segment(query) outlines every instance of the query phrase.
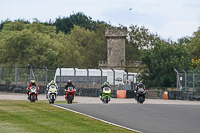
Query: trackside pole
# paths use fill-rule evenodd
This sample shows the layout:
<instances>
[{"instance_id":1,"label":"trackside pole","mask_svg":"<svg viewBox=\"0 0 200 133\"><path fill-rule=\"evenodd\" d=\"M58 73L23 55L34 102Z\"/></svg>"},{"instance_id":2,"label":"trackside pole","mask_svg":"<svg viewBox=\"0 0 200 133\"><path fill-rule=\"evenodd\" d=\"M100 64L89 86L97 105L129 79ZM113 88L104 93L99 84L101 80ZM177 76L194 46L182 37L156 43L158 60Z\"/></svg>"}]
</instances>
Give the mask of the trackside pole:
<instances>
[{"instance_id":1,"label":"trackside pole","mask_svg":"<svg viewBox=\"0 0 200 133\"><path fill-rule=\"evenodd\" d=\"M179 77L179 73L175 68L174 70L177 74L177 92L178 90L178 83Z\"/></svg>"}]
</instances>

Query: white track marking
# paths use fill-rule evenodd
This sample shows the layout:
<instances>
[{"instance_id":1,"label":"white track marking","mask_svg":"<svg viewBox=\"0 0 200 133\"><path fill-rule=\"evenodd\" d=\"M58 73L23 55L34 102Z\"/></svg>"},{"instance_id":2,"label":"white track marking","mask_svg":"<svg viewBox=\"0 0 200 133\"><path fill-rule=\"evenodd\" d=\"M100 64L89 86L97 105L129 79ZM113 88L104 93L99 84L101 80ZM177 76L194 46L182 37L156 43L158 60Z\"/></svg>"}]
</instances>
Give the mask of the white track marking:
<instances>
[{"instance_id":1,"label":"white track marking","mask_svg":"<svg viewBox=\"0 0 200 133\"><path fill-rule=\"evenodd\" d=\"M77 111L69 109L65 107L62 107L57 105L53 105L53 106L67 110L72 112L77 113L82 115L87 116L94 119L102 121L102 122L110 124L116 126L127 129L133 131L140 133L143 133L140 131L136 130L123 126L117 124L104 120L91 116Z\"/></svg>"}]
</instances>

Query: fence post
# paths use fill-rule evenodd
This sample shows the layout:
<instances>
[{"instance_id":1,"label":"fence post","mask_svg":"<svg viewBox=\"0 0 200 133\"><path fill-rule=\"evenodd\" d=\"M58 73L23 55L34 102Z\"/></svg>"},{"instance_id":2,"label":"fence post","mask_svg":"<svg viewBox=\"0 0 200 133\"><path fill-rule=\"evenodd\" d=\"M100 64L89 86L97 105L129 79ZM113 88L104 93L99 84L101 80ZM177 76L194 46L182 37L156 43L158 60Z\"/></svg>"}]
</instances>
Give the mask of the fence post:
<instances>
[{"instance_id":1,"label":"fence post","mask_svg":"<svg viewBox=\"0 0 200 133\"><path fill-rule=\"evenodd\" d=\"M134 85L134 76L136 75L133 75L133 83L131 89L132 90L134 90L135 86Z\"/></svg>"},{"instance_id":2,"label":"fence post","mask_svg":"<svg viewBox=\"0 0 200 133\"><path fill-rule=\"evenodd\" d=\"M30 82L32 78L31 74L32 68L32 67L29 63L28 65L30 70Z\"/></svg>"},{"instance_id":3,"label":"fence post","mask_svg":"<svg viewBox=\"0 0 200 133\"><path fill-rule=\"evenodd\" d=\"M178 90L178 85L179 77L179 73L175 68L174 70L177 74L177 92Z\"/></svg>"},{"instance_id":4,"label":"fence post","mask_svg":"<svg viewBox=\"0 0 200 133\"><path fill-rule=\"evenodd\" d=\"M195 75L193 71L191 70L190 70L193 74L193 92L194 94L195 86Z\"/></svg>"},{"instance_id":5,"label":"fence post","mask_svg":"<svg viewBox=\"0 0 200 133\"><path fill-rule=\"evenodd\" d=\"M16 87L17 85L17 68L13 63L13 65L15 68L15 77Z\"/></svg>"},{"instance_id":6,"label":"fence post","mask_svg":"<svg viewBox=\"0 0 200 133\"><path fill-rule=\"evenodd\" d=\"M1 66L0 68L0 85L1 83Z\"/></svg>"},{"instance_id":7,"label":"fence post","mask_svg":"<svg viewBox=\"0 0 200 133\"><path fill-rule=\"evenodd\" d=\"M74 69L74 86L76 82L76 70L73 66L72 68Z\"/></svg>"},{"instance_id":8,"label":"fence post","mask_svg":"<svg viewBox=\"0 0 200 133\"><path fill-rule=\"evenodd\" d=\"M113 68L110 69L113 71L113 87L115 91L115 72Z\"/></svg>"},{"instance_id":9,"label":"fence post","mask_svg":"<svg viewBox=\"0 0 200 133\"><path fill-rule=\"evenodd\" d=\"M60 84L60 88L61 92L60 90L60 95L62 95L61 84L61 68L58 66L57 66L60 70L60 82L59 80Z\"/></svg>"},{"instance_id":10,"label":"fence post","mask_svg":"<svg viewBox=\"0 0 200 133\"><path fill-rule=\"evenodd\" d=\"M87 90L89 87L89 71L87 67L85 68L87 71Z\"/></svg>"},{"instance_id":11,"label":"fence post","mask_svg":"<svg viewBox=\"0 0 200 133\"><path fill-rule=\"evenodd\" d=\"M185 91L187 91L187 72L186 74L185 70L182 69L182 70L185 74Z\"/></svg>"},{"instance_id":12,"label":"fence post","mask_svg":"<svg viewBox=\"0 0 200 133\"><path fill-rule=\"evenodd\" d=\"M48 83L47 84L48 80L47 82L48 72L48 70L46 66L44 66L44 67L46 71L46 75L45 82L46 87Z\"/></svg>"},{"instance_id":13,"label":"fence post","mask_svg":"<svg viewBox=\"0 0 200 133\"><path fill-rule=\"evenodd\" d=\"M101 72L101 82L100 87L102 84L102 70L103 69L99 68Z\"/></svg>"}]
</instances>

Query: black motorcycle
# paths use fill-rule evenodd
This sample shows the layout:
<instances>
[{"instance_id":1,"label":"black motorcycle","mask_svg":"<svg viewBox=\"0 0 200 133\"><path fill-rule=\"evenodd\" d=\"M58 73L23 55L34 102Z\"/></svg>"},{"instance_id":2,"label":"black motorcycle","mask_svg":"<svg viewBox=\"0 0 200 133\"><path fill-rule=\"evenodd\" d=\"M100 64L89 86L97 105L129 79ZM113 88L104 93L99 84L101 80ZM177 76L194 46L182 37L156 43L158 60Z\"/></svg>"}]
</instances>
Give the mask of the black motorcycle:
<instances>
[{"instance_id":1,"label":"black motorcycle","mask_svg":"<svg viewBox=\"0 0 200 133\"><path fill-rule=\"evenodd\" d=\"M145 92L144 88L138 88L138 89L137 93L135 90L137 103L141 103L142 104L145 100L146 90Z\"/></svg>"}]
</instances>

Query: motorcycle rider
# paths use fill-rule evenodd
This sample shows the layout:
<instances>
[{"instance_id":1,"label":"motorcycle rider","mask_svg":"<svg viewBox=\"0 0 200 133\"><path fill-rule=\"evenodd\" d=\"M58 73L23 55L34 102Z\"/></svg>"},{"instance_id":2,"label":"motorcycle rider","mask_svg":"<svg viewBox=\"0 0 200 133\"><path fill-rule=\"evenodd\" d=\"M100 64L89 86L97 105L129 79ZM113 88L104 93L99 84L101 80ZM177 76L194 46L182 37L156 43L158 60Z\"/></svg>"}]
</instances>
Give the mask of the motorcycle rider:
<instances>
[{"instance_id":1,"label":"motorcycle rider","mask_svg":"<svg viewBox=\"0 0 200 133\"><path fill-rule=\"evenodd\" d=\"M137 97L137 92L139 88L143 88L145 91L145 85L144 87L143 83L140 83L136 85L135 90L135 100Z\"/></svg>"},{"instance_id":2,"label":"motorcycle rider","mask_svg":"<svg viewBox=\"0 0 200 133\"><path fill-rule=\"evenodd\" d=\"M35 86L37 90L38 89L37 91L39 91L39 88L37 84L36 85L35 80L31 80L30 84L28 85L26 89L27 90L28 100L29 98L29 94L30 88L31 86Z\"/></svg>"},{"instance_id":3,"label":"motorcycle rider","mask_svg":"<svg viewBox=\"0 0 200 133\"><path fill-rule=\"evenodd\" d=\"M75 88L74 84L70 81L72 80L68 80L68 81L65 85L65 96L66 94L67 88L69 87L73 87L73 90Z\"/></svg>"},{"instance_id":4,"label":"motorcycle rider","mask_svg":"<svg viewBox=\"0 0 200 133\"><path fill-rule=\"evenodd\" d=\"M55 85L58 92L58 86L52 79L51 82L47 85L47 89L45 93L46 93L46 98L48 98L47 94L49 90L49 88L51 85Z\"/></svg>"},{"instance_id":5,"label":"motorcycle rider","mask_svg":"<svg viewBox=\"0 0 200 133\"><path fill-rule=\"evenodd\" d=\"M109 84L109 82L107 81L105 82L101 85L100 96L101 101L102 100L102 96L103 88L106 87L110 87Z\"/></svg>"},{"instance_id":6,"label":"motorcycle rider","mask_svg":"<svg viewBox=\"0 0 200 133\"><path fill-rule=\"evenodd\" d=\"M75 88L74 84L70 81L72 80L68 80L68 81L65 85L65 89L66 89L71 86L71 87Z\"/></svg>"}]
</instances>

